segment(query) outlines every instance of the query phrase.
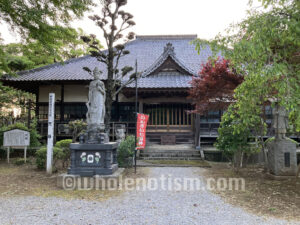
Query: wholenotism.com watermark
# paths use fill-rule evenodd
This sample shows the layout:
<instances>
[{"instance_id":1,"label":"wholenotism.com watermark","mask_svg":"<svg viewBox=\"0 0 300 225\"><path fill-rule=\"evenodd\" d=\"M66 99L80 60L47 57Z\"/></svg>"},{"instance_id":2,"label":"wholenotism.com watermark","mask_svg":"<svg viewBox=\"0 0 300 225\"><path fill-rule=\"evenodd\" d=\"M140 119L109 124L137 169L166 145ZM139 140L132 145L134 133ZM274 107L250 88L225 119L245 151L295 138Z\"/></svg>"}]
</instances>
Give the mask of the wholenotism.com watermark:
<instances>
[{"instance_id":1,"label":"wholenotism.com watermark","mask_svg":"<svg viewBox=\"0 0 300 225\"><path fill-rule=\"evenodd\" d=\"M171 175L166 175L162 174L160 177L132 178L120 176L117 178L89 177L82 177L78 176L66 175L63 177L62 184L63 189L68 190L109 190L142 191L206 191L204 190L213 191L245 191L245 179L241 178L209 178L187 177L175 177Z\"/></svg>"}]
</instances>

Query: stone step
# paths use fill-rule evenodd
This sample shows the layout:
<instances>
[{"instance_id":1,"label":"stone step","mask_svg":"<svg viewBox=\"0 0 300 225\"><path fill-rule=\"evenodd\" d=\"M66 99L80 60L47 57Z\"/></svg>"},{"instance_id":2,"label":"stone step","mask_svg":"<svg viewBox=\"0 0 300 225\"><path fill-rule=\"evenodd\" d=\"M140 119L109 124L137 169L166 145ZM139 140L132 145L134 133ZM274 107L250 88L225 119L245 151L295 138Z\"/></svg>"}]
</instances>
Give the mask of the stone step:
<instances>
[{"instance_id":1,"label":"stone step","mask_svg":"<svg viewBox=\"0 0 300 225\"><path fill-rule=\"evenodd\" d=\"M191 145L195 143L191 141L190 141L186 142L176 142L176 144L180 144L180 145L184 144L188 144ZM160 142L156 142L148 141L147 144L157 144L157 145L162 143Z\"/></svg>"},{"instance_id":2,"label":"stone step","mask_svg":"<svg viewBox=\"0 0 300 225\"><path fill-rule=\"evenodd\" d=\"M199 157L199 156L201 157L200 153L142 153L144 154L140 154L140 156L145 157Z\"/></svg>"},{"instance_id":3,"label":"stone step","mask_svg":"<svg viewBox=\"0 0 300 225\"><path fill-rule=\"evenodd\" d=\"M192 132L151 132L147 133L146 131L146 134L150 136L165 135L187 135L194 136L194 133Z\"/></svg>"},{"instance_id":4,"label":"stone step","mask_svg":"<svg viewBox=\"0 0 300 225\"><path fill-rule=\"evenodd\" d=\"M141 159L146 160L202 160L201 157L141 157Z\"/></svg>"},{"instance_id":5,"label":"stone step","mask_svg":"<svg viewBox=\"0 0 300 225\"><path fill-rule=\"evenodd\" d=\"M180 153L184 154L199 153L201 152L197 150L186 149L182 149L182 150L177 149L171 150L173 149L167 150L151 149L146 149L148 150L141 151L140 155L141 154L145 154L158 153Z\"/></svg>"}]
</instances>

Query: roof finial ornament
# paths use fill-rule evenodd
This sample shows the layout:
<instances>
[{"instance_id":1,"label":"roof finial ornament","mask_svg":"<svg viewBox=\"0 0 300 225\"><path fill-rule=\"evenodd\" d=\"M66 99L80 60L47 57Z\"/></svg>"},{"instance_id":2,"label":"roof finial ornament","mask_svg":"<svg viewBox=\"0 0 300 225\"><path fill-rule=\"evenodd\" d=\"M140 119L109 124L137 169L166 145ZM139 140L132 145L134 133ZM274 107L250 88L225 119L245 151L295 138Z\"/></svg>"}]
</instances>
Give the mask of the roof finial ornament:
<instances>
[{"instance_id":1,"label":"roof finial ornament","mask_svg":"<svg viewBox=\"0 0 300 225\"><path fill-rule=\"evenodd\" d=\"M173 43L167 43L165 47L164 48L164 54L173 55L175 55L174 48L172 44Z\"/></svg>"}]
</instances>

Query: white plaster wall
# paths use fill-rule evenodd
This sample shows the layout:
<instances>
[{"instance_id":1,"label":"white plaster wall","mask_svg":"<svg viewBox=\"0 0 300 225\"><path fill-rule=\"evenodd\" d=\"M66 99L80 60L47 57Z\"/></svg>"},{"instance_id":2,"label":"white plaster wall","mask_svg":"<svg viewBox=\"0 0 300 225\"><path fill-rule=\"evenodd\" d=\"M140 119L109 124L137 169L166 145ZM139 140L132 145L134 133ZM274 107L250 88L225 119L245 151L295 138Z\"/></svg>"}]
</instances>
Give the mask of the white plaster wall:
<instances>
[{"instance_id":1,"label":"white plaster wall","mask_svg":"<svg viewBox=\"0 0 300 225\"><path fill-rule=\"evenodd\" d=\"M64 102L87 102L88 94L88 86L86 85L65 85L64 88ZM44 86L40 86L39 89L39 101L42 102L48 102L49 94L49 93L54 92L56 97L56 101L61 99L60 93L61 95L61 86L59 85L46 85ZM147 98L143 99L139 98L139 102L143 102L144 104L151 103L169 103L176 102L187 103L191 102L191 100L184 97L164 97L163 95L159 98ZM119 102L135 102L135 97L127 98L121 93L119 95Z\"/></svg>"},{"instance_id":2,"label":"white plaster wall","mask_svg":"<svg viewBox=\"0 0 300 225\"><path fill-rule=\"evenodd\" d=\"M85 85L65 85L64 88L64 102L87 102L88 91L88 87ZM48 102L49 94L50 93L55 93L55 96L56 100L61 100L61 86L59 85L44 85L39 87L39 102Z\"/></svg>"},{"instance_id":3,"label":"white plaster wall","mask_svg":"<svg viewBox=\"0 0 300 225\"><path fill-rule=\"evenodd\" d=\"M39 102L48 102L49 100L49 93L55 93L55 100L60 100L61 98L61 86L59 85L42 85L44 86L39 86Z\"/></svg>"},{"instance_id":4,"label":"white plaster wall","mask_svg":"<svg viewBox=\"0 0 300 225\"><path fill-rule=\"evenodd\" d=\"M135 102L135 97L127 98L121 93L119 93L118 100L120 102Z\"/></svg>"},{"instance_id":5,"label":"white plaster wall","mask_svg":"<svg viewBox=\"0 0 300 225\"><path fill-rule=\"evenodd\" d=\"M88 86L86 85L65 85L64 90L64 102L87 102L88 98Z\"/></svg>"}]
</instances>

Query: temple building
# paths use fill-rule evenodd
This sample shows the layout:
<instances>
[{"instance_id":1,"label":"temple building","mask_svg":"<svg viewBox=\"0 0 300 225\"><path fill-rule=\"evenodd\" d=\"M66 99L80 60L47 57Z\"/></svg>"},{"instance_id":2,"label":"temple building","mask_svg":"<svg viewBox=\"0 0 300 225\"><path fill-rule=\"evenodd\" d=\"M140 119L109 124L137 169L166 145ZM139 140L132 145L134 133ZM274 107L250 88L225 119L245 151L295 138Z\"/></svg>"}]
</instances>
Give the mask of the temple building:
<instances>
[{"instance_id":1,"label":"temple building","mask_svg":"<svg viewBox=\"0 0 300 225\"><path fill-rule=\"evenodd\" d=\"M187 97L191 79L197 75L201 68L211 54L210 48L203 49L199 55L191 41L198 37L194 35L150 35L148 36L137 36L136 39L126 44L125 49L131 53L120 59L119 68L126 66L134 67L137 60L138 71L142 74L137 83L138 91L138 112L149 114L149 119L147 131L147 137L150 142L160 142L163 134L173 133L176 137L176 143L195 143L195 129L196 117L188 113L192 106L190 101ZM47 136L48 100L49 93L55 93L56 98L55 109L55 131L57 139L67 138L70 134L66 125L69 121L77 119L85 119L87 109L86 105L88 92L88 84L94 78L82 67L88 67L92 70L96 67L103 72L101 78L105 83L106 77L106 66L91 56L86 56L62 62L27 71L20 72L18 77L7 77L2 83L32 93L36 94L36 113L41 135ZM126 124L127 133L134 133L135 125L135 82L128 84L116 98L112 110L112 127L119 123ZM201 118L201 136L206 137L216 137L222 111L215 112L209 112L208 116Z\"/></svg>"}]
</instances>

